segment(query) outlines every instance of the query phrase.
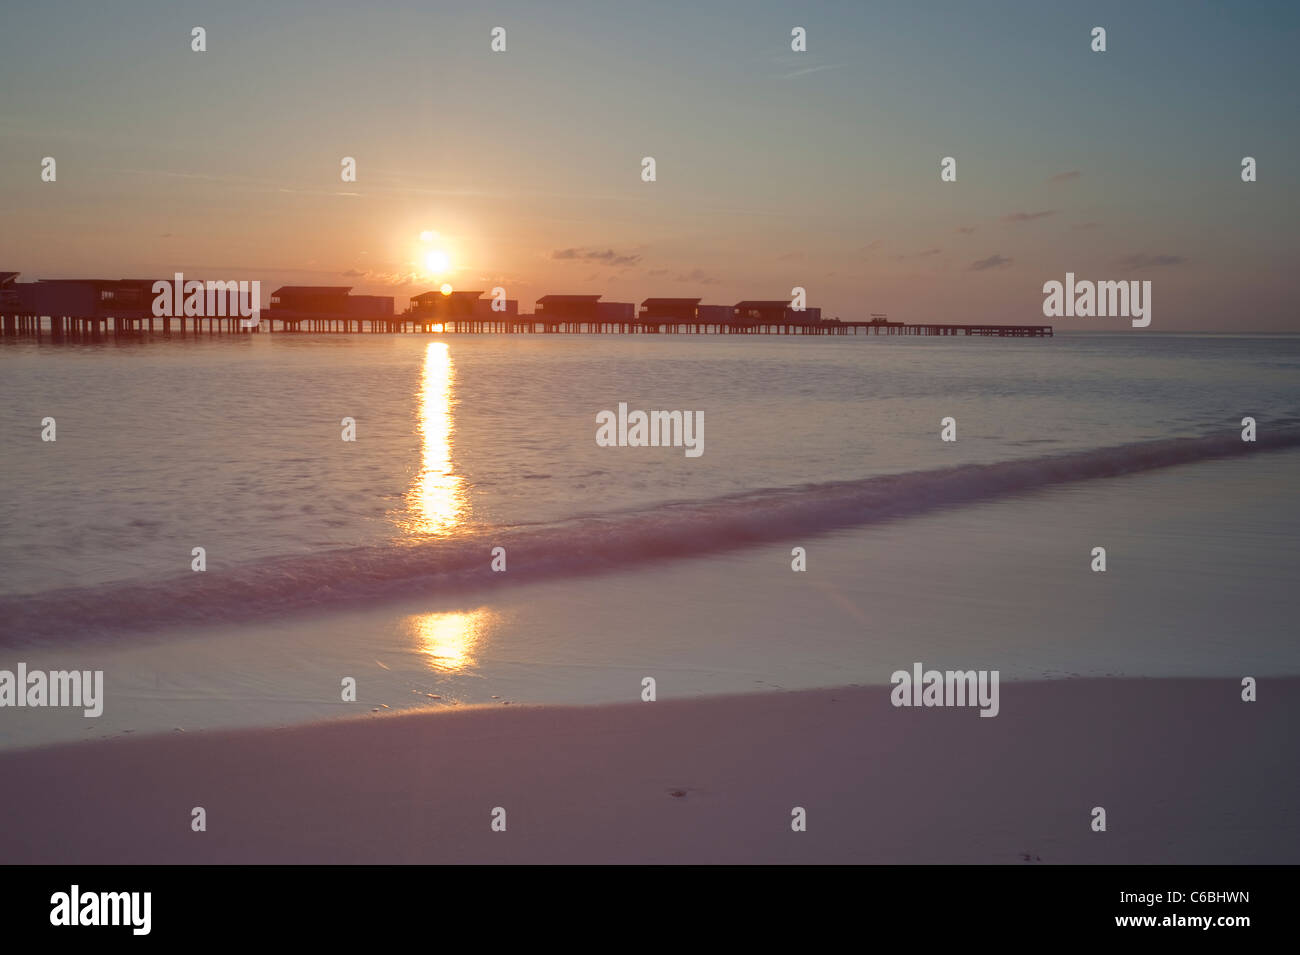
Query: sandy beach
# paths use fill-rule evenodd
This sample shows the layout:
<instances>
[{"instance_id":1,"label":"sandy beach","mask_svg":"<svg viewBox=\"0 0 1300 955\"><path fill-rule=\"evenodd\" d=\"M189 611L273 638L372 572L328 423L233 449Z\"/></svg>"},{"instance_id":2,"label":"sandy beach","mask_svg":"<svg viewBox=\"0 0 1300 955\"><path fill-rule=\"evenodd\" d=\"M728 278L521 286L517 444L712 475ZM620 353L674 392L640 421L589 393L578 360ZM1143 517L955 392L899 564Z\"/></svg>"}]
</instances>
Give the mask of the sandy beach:
<instances>
[{"instance_id":1,"label":"sandy beach","mask_svg":"<svg viewBox=\"0 0 1300 955\"><path fill-rule=\"evenodd\" d=\"M1300 724L1300 678L1261 680L1258 703L1243 703L1236 679L1072 680L1004 684L999 717L983 720L973 708L895 709L884 686L581 707L501 706L375 717L272 730L177 733L55 746L0 755L6 810L0 833L0 859L7 863L1246 863L1294 863L1300 859L1300 790L1294 727ZM1091 810L1106 808L1107 832L1091 831ZM791 831L792 808L806 808L807 831ZM207 831L191 831L191 809L206 809ZM506 809L506 832L491 831L494 808Z\"/></svg>"}]
</instances>

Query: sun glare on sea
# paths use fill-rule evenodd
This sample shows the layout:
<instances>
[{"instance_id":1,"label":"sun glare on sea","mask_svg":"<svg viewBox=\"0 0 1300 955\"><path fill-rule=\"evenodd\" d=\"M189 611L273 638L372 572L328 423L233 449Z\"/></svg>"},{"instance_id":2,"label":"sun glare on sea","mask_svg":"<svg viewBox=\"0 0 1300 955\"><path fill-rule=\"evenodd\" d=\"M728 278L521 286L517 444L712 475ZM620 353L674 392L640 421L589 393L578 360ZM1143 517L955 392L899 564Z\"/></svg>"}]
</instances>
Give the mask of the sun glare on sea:
<instances>
[{"instance_id":1,"label":"sun glare on sea","mask_svg":"<svg viewBox=\"0 0 1300 955\"><path fill-rule=\"evenodd\" d=\"M411 536L444 535L457 525L464 502L463 479L453 472L451 440L454 427L453 409L454 368L446 342L432 342L427 344L418 399L416 428L421 440L421 468L406 496L407 514L398 524Z\"/></svg>"},{"instance_id":2,"label":"sun glare on sea","mask_svg":"<svg viewBox=\"0 0 1300 955\"><path fill-rule=\"evenodd\" d=\"M486 608L473 611L420 614L409 617L404 622L405 630L415 643L417 651L425 656L431 669L447 672L459 671L472 666L477 662L476 653L485 641L492 614Z\"/></svg>"}]
</instances>

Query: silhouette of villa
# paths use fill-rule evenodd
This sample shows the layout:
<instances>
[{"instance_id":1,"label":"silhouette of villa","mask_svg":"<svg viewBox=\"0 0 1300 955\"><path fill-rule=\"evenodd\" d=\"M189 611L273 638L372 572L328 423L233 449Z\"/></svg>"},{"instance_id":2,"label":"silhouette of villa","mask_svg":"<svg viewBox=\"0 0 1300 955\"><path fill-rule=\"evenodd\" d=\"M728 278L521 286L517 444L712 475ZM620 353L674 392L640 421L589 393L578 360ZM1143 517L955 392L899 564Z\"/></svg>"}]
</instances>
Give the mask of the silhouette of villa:
<instances>
[{"instance_id":1,"label":"silhouette of villa","mask_svg":"<svg viewBox=\"0 0 1300 955\"><path fill-rule=\"evenodd\" d=\"M154 279L59 279L20 283L18 272L0 272L0 327L5 335L97 337L111 330L114 334L180 331L250 333L264 330L290 332L558 333L579 334L920 335L1020 337L1052 337L1051 325L917 324L890 321L875 313L871 322L822 319L820 307L795 310L787 300L744 300L732 306L702 304L699 298L646 298L638 308L628 302L605 302L595 294L547 294L536 300L534 314L519 314L517 300L506 300L503 311L492 310L493 299L473 290L428 291L413 296L405 313L395 314L393 296L353 295L349 286L281 286L262 306L258 328L242 328L238 315L154 316Z\"/></svg>"},{"instance_id":2,"label":"silhouette of villa","mask_svg":"<svg viewBox=\"0 0 1300 955\"><path fill-rule=\"evenodd\" d=\"M815 324L821 320L821 308L794 309L788 300L747 300L735 304L733 311L733 317L737 323L774 324L788 325Z\"/></svg>"},{"instance_id":3,"label":"silhouette of villa","mask_svg":"<svg viewBox=\"0 0 1300 955\"><path fill-rule=\"evenodd\" d=\"M683 323L696 321L697 315L697 308L702 299L696 298L647 298L641 303L640 316L644 321L659 321L669 323Z\"/></svg>"},{"instance_id":4,"label":"silhouette of villa","mask_svg":"<svg viewBox=\"0 0 1300 955\"><path fill-rule=\"evenodd\" d=\"M395 298L388 296L350 295L351 287L339 286L284 286L272 292L262 315L263 319L282 322L286 331L297 331L305 328L316 331L351 331L354 327L360 332L362 322L368 320L380 321L392 318Z\"/></svg>"},{"instance_id":5,"label":"silhouette of villa","mask_svg":"<svg viewBox=\"0 0 1300 955\"><path fill-rule=\"evenodd\" d=\"M434 322L456 319L468 319L476 315L476 302L483 295L483 291L464 291L456 290L446 294L438 290L434 290L411 297L409 309L411 315L417 318Z\"/></svg>"}]
</instances>

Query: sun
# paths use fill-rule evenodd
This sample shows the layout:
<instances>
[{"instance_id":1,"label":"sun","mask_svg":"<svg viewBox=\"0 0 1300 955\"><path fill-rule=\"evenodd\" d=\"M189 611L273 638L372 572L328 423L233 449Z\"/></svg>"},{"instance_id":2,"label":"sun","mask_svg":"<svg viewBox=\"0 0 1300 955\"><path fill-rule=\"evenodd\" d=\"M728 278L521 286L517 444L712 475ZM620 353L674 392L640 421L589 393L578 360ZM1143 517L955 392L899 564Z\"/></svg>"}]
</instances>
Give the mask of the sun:
<instances>
[{"instance_id":1,"label":"sun","mask_svg":"<svg viewBox=\"0 0 1300 955\"><path fill-rule=\"evenodd\" d=\"M446 273L450 267L450 259L446 252L439 250L434 250L426 253L424 262L426 271L433 276L439 276Z\"/></svg>"},{"instance_id":2,"label":"sun","mask_svg":"<svg viewBox=\"0 0 1300 955\"><path fill-rule=\"evenodd\" d=\"M440 291L443 296L449 296L453 291L453 286L447 283L443 283L440 288Z\"/></svg>"}]
</instances>

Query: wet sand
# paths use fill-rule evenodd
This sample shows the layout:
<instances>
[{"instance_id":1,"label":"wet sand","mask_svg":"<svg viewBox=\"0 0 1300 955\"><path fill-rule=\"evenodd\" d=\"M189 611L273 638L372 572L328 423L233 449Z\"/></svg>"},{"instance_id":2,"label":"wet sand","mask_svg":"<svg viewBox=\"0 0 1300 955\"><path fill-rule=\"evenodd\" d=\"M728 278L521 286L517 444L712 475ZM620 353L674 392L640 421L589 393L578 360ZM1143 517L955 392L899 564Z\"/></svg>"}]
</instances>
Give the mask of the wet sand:
<instances>
[{"instance_id":1,"label":"wet sand","mask_svg":"<svg viewBox=\"0 0 1300 955\"><path fill-rule=\"evenodd\" d=\"M1002 684L1000 716L980 719L975 708L893 708L885 686L579 707L501 706L381 716L280 729L190 733L111 739L0 754L3 801L0 859L8 863L779 863L1294 863L1300 860L1300 794L1295 727L1300 726L1300 678L1263 679L1255 703L1242 703L1238 678L1206 679L1066 680ZM191 831L191 809L206 809L207 831ZM1092 808L1107 812L1107 832L1091 831ZM791 831L792 808L807 812L807 832ZM506 809L506 832L490 828L495 807Z\"/></svg>"}]
</instances>

